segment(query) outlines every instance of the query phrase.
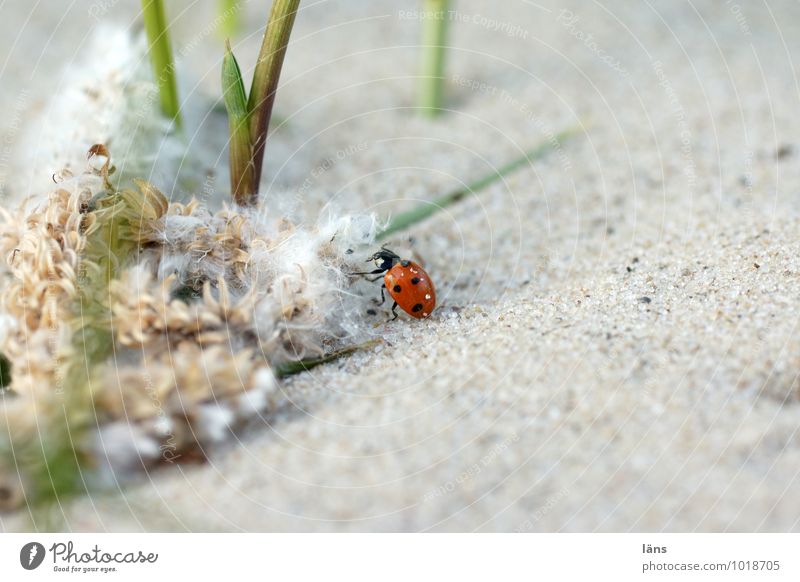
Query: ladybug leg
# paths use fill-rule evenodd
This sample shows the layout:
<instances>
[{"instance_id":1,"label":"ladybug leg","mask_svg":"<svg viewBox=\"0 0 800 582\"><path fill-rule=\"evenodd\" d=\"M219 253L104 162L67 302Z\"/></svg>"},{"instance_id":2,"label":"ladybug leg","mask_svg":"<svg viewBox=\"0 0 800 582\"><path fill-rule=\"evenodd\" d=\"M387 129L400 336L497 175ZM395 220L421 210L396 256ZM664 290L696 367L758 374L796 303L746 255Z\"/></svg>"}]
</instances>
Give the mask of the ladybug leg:
<instances>
[{"instance_id":1,"label":"ladybug leg","mask_svg":"<svg viewBox=\"0 0 800 582\"><path fill-rule=\"evenodd\" d=\"M385 273L386 269L383 269L379 268L368 272L353 272L349 274L351 275L373 275Z\"/></svg>"},{"instance_id":2,"label":"ladybug leg","mask_svg":"<svg viewBox=\"0 0 800 582\"><path fill-rule=\"evenodd\" d=\"M397 319L399 315L396 311L396 309L398 306L397 302L395 301L392 306L391 310L394 315L394 317L389 321L393 321Z\"/></svg>"},{"instance_id":3,"label":"ladybug leg","mask_svg":"<svg viewBox=\"0 0 800 582\"><path fill-rule=\"evenodd\" d=\"M385 273L386 269L381 269L379 268L372 271L366 272L353 272L349 275L361 275L359 276L377 275L374 277L364 277L370 282L375 282L384 277L383 273Z\"/></svg>"},{"instance_id":4,"label":"ladybug leg","mask_svg":"<svg viewBox=\"0 0 800 582\"><path fill-rule=\"evenodd\" d=\"M385 302L385 288L386 290L385 284L381 286L381 302L377 305L383 305Z\"/></svg>"}]
</instances>

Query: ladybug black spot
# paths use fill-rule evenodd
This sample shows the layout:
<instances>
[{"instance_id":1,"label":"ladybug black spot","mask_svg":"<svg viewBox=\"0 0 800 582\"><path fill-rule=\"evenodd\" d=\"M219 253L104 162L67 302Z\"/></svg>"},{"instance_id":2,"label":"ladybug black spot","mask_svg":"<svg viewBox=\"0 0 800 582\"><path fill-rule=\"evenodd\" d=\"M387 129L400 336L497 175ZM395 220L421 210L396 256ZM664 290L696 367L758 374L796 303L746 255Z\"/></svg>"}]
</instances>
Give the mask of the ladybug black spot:
<instances>
[{"instance_id":1,"label":"ladybug black spot","mask_svg":"<svg viewBox=\"0 0 800 582\"><path fill-rule=\"evenodd\" d=\"M423 309L423 305L419 303L417 304L415 304L412 308L412 312L416 313L417 312L421 311Z\"/></svg>"},{"instance_id":2,"label":"ladybug black spot","mask_svg":"<svg viewBox=\"0 0 800 582\"><path fill-rule=\"evenodd\" d=\"M415 285L419 283L420 282L420 278L418 277L414 277L411 279L411 283Z\"/></svg>"},{"instance_id":3,"label":"ladybug black spot","mask_svg":"<svg viewBox=\"0 0 800 582\"><path fill-rule=\"evenodd\" d=\"M401 286L400 285L396 285L393 287L393 291L397 293L401 292L402 290Z\"/></svg>"},{"instance_id":4,"label":"ladybug black spot","mask_svg":"<svg viewBox=\"0 0 800 582\"><path fill-rule=\"evenodd\" d=\"M408 267L410 263L410 261L408 260L401 260L401 266L406 267Z\"/></svg>"}]
</instances>

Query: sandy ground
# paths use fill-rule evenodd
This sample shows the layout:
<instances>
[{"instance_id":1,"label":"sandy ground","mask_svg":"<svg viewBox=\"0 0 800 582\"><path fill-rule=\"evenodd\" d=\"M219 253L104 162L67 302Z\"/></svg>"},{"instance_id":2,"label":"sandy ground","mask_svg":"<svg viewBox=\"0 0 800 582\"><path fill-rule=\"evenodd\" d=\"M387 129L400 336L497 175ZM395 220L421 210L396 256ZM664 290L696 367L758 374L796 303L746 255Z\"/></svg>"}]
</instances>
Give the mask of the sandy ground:
<instances>
[{"instance_id":1,"label":"sandy ground","mask_svg":"<svg viewBox=\"0 0 800 582\"><path fill-rule=\"evenodd\" d=\"M552 155L410 232L413 246L438 284L441 306L430 321L373 322L383 345L286 381L287 408L238 433L234 442L210 453L209 463L158 469L121 490L78 500L63 507L67 530L549 531L786 531L800 529L800 394L798 390L800 297L798 86L793 65L800 52L800 7L792 3L653 2L456 2L448 76L450 113L433 122L415 116L412 107L419 24L411 1L309 3L298 19L276 110L283 122L270 141L265 173L272 189L291 192L275 205L310 221L324 204L388 214L483 174L566 127L580 125L579 136L559 143ZM36 95L57 72L92 4L76 3L63 19L40 6L13 45L20 20L0 18L0 54L9 54L2 72L2 104L9 110L28 86L31 92L19 116L35 115ZM211 38L188 52L185 61L201 95L217 92L219 48ZM209 13L200 7L181 14L175 32L187 43ZM0 517L3 530L31 529L30 517L24 512ZM245 68L260 39L254 27L238 47ZM131 8L109 2L107 18L129 24ZM32 11L26 2L0 8L23 20ZM44 55L32 75L21 60L26 51ZM2 133L12 145L18 131L6 115ZM247 3L251 23L261 21L262 7ZM52 34L52 43L38 51L32 40Z\"/></svg>"}]
</instances>

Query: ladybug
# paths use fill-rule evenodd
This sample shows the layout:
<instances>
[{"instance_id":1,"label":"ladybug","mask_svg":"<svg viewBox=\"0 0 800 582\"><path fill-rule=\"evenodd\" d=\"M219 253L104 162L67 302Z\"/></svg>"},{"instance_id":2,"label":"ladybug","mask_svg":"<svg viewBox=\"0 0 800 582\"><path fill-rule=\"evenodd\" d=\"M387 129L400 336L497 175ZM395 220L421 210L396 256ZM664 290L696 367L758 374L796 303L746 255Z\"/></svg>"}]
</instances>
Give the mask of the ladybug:
<instances>
[{"instance_id":1,"label":"ladybug","mask_svg":"<svg viewBox=\"0 0 800 582\"><path fill-rule=\"evenodd\" d=\"M436 300L434 284L430 277L420 265L412 261L405 259L383 246L379 251L370 257L367 262L374 261L378 267L374 271L353 273L355 275L379 275L369 281L377 281L382 275L384 282L381 288L381 306L385 301L386 289L394 300L391 310L394 315L393 320L399 316L396 310L398 306L411 316L418 319L426 318L430 316L436 305Z\"/></svg>"}]
</instances>

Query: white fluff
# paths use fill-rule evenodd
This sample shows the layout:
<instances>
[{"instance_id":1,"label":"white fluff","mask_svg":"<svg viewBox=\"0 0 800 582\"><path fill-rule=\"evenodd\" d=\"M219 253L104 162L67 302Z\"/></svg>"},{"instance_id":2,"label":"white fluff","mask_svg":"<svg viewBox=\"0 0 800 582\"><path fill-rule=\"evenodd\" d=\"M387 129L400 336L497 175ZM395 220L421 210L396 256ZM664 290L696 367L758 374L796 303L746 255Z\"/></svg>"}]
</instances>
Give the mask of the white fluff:
<instances>
[{"instance_id":1,"label":"white fluff","mask_svg":"<svg viewBox=\"0 0 800 582\"><path fill-rule=\"evenodd\" d=\"M112 472L119 472L126 473L153 462L160 455L160 449L158 441L146 433L142 427L137 424L122 422L115 422L99 427L94 437L94 442L91 449L96 452L96 458L111 471L105 473L110 476Z\"/></svg>"},{"instance_id":2,"label":"white fluff","mask_svg":"<svg viewBox=\"0 0 800 582\"><path fill-rule=\"evenodd\" d=\"M240 395L238 399L236 412L238 417L242 420L246 420L259 415L270 407L274 405L279 395L277 380L271 369L267 367L263 367L255 372L253 380L253 386L247 391Z\"/></svg>"},{"instance_id":3,"label":"white fluff","mask_svg":"<svg viewBox=\"0 0 800 582\"><path fill-rule=\"evenodd\" d=\"M291 340L286 357L291 360L322 354L321 339L353 337L363 329L363 314L370 299L348 292L350 279L346 273L361 269L361 265L356 263L356 257L363 259L363 250L374 240L377 229L377 218L371 215L337 217L330 215L313 228L299 227L275 249L253 245L249 267L252 274L252 285L265 291L259 297L254 309L254 322L257 335L263 344L270 346L281 331L289 331ZM270 230L263 222L255 226L256 232ZM299 315L286 316L296 306L300 311Z\"/></svg>"},{"instance_id":4,"label":"white fluff","mask_svg":"<svg viewBox=\"0 0 800 582\"><path fill-rule=\"evenodd\" d=\"M208 443L218 443L223 441L230 435L230 428L234 420L234 412L226 406L216 403L209 403L198 406L198 418L194 424L194 428L200 441Z\"/></svg>"},{"instance_id":5,"label":"white fluff","mask_svg":"<svg viewBox=\"0 0 800 582\"><path fill-rule=\"evenodd\" d=\"M77 174L84 169L88 148L97 143L106 144L118 162L117 176L123 179L135 177L157 182L162 178L175 179L186 149L171 123L161 115L157 90L146 54L147 46L143 33L134 35L128 30L109 25L102 25L97 28L81 57L66 70L57 90L52 94L41 114L26 125L12 159L8 185L11 195L18 200L30 192L43 192L51 188L54 173L57 181L63 170Z\"/></svg>"},{"instance_id":6,"label":"white fluff","mask_svg":"<svg viewBox=\"0 0 800 582\"><path fill-rule=\"evenodd\" d=\"M0 345L3 345L10 334L14 332L17 328L17 322L15 318L8 314L0 312Z\"/></svg>"}]
</instances>

